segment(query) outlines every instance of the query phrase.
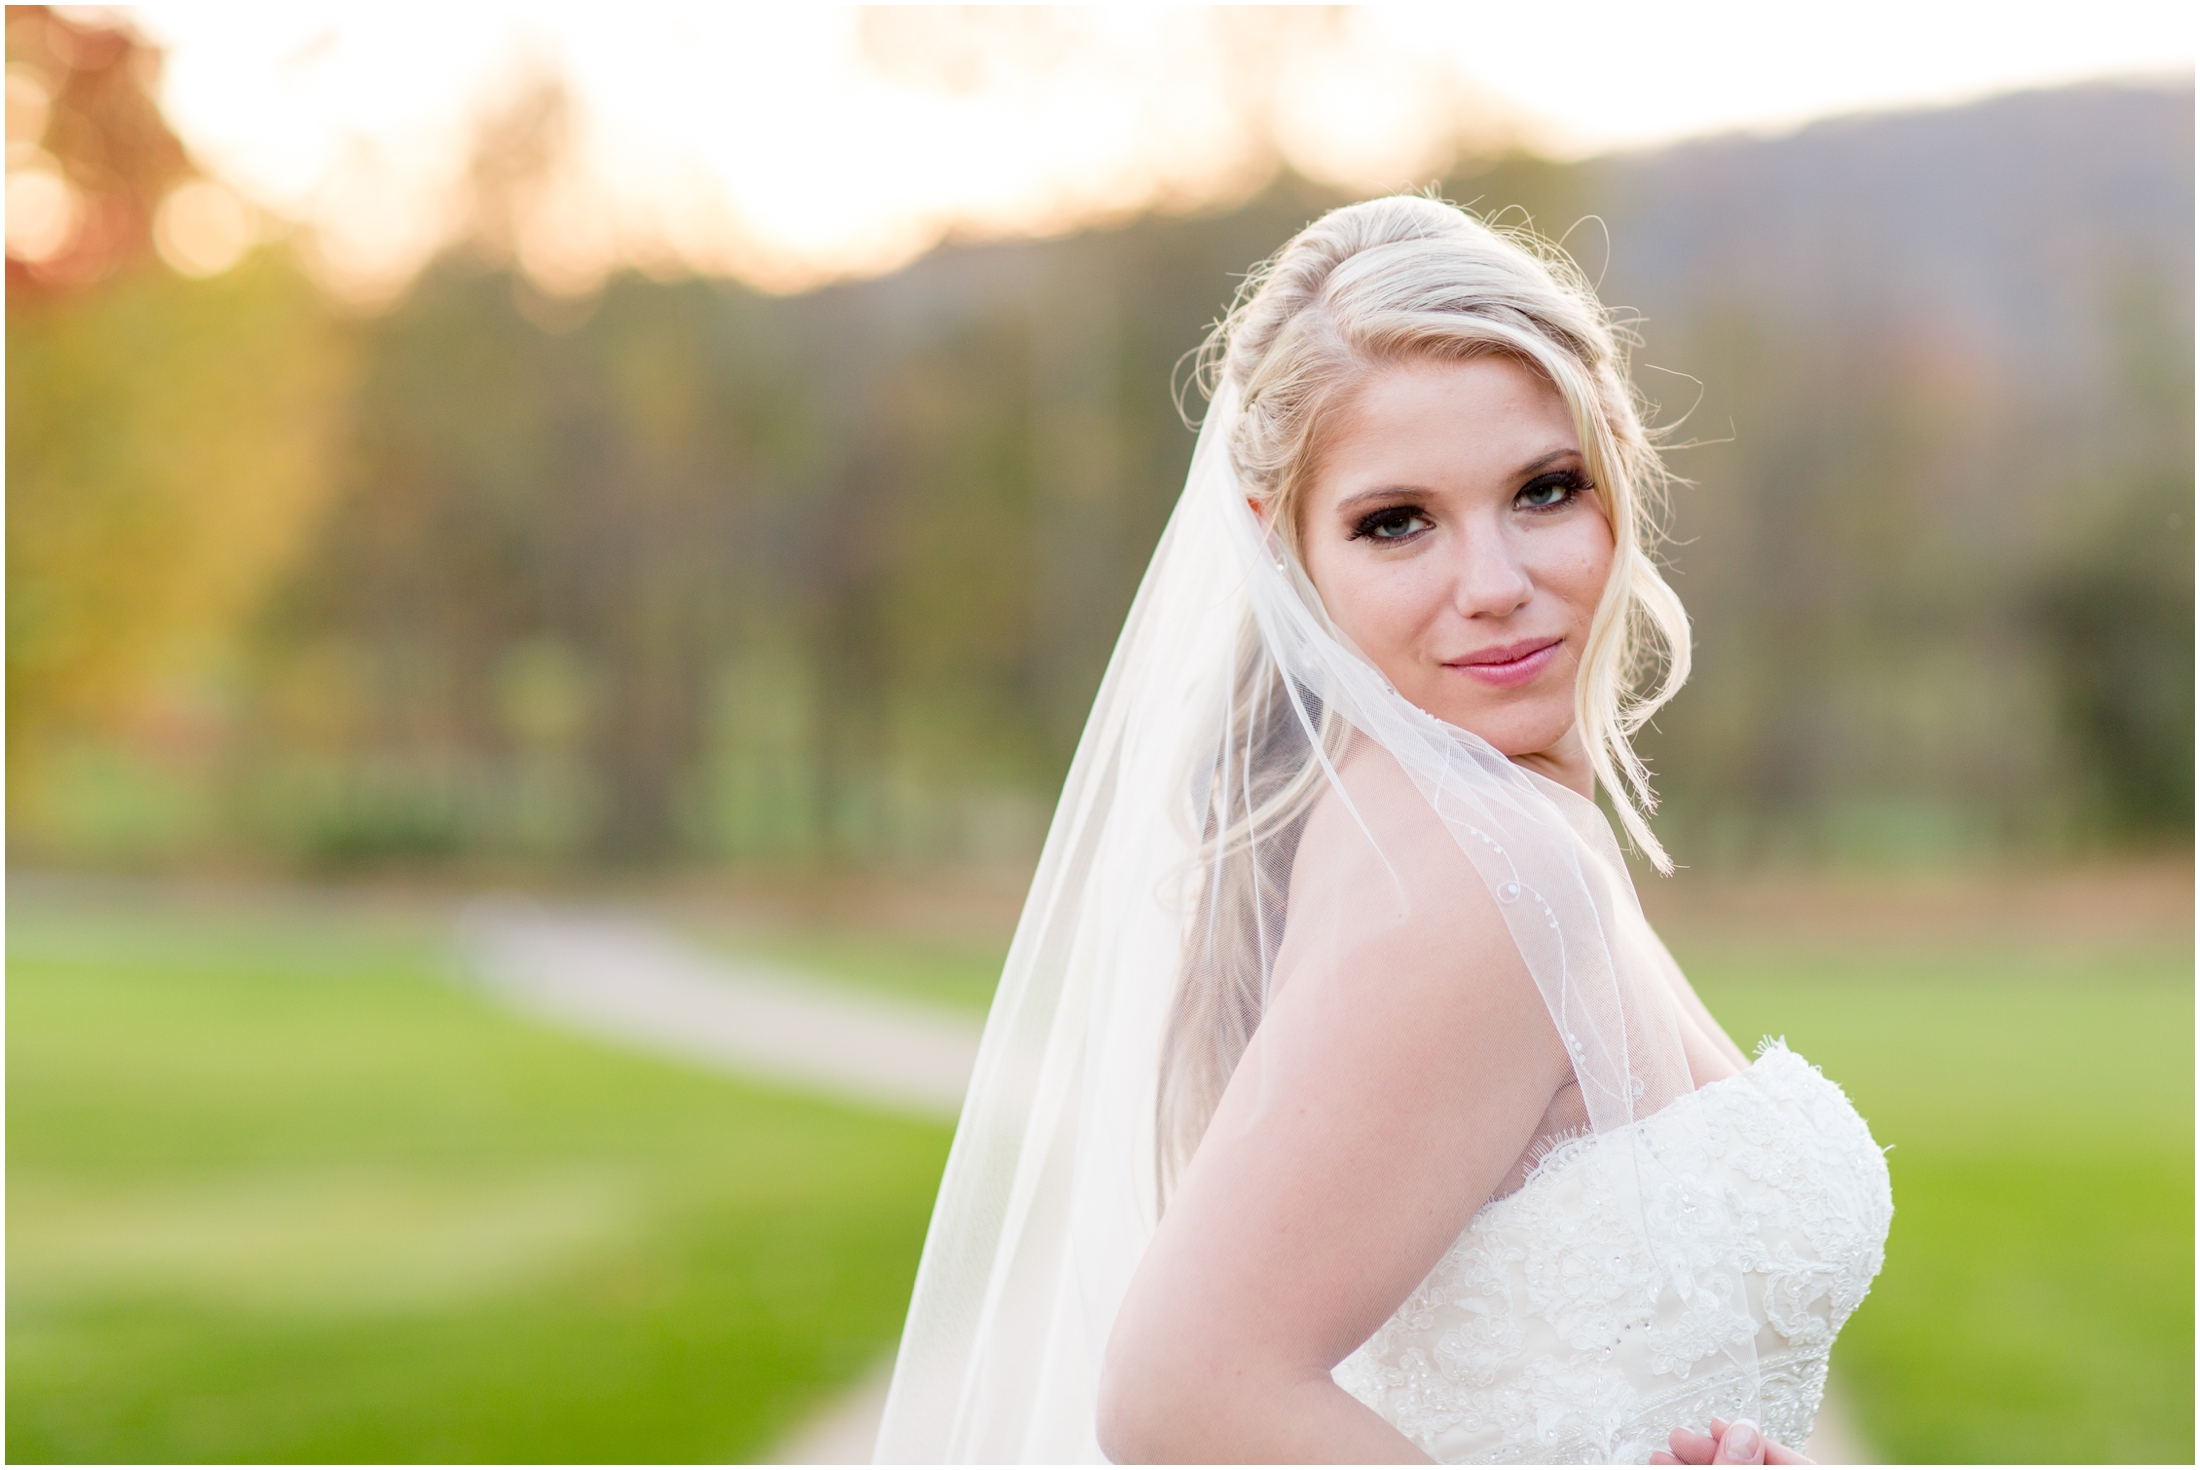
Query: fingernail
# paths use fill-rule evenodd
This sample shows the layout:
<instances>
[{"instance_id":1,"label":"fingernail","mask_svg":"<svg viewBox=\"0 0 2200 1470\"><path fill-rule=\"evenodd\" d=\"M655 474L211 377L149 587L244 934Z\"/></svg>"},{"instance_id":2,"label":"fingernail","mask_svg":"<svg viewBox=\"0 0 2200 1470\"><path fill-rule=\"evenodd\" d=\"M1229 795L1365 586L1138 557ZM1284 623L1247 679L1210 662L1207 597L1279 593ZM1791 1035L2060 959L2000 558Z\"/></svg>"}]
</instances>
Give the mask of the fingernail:
<instances>
[{"instance_id":1,"label":"fingernail","mask_svg":"<svg viewBox=\"0 0 2200 1470\"><path fill-rule=\"evenodd\" d=\"M1752 1421L1742 1419L1736 1421L1730 1426L1725 1443L1728 1456L1737 1461L1749 1461L1758 1454L1760 1442L1759 1431Z\"/></svg>"}]
</instances>

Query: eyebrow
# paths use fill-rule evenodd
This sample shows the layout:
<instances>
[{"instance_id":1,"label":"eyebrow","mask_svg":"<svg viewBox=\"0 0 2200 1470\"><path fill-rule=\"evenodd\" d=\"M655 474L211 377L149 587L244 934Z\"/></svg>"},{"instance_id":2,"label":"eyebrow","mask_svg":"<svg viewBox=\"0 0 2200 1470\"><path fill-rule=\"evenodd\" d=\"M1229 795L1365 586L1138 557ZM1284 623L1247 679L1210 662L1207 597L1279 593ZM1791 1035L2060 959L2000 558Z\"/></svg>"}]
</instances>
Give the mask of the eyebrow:
<instances>
[{"instance_id":1,"label":"eyebrow","mask_svg":"<svg viewBox=\"0 0 2200 1470\"><path fill-rule=\"evenodd\" d=\"M1384 500L1427 495L1427 487L1402 484L1391 484L1357 492L1340 500L1336 507L1337 513L1348 516L1360 507ZM1581 457L1581 451L1570 446L1552 450L1513 471L1513 478L1527 478L1562 460Z\"/></svg>"}]
</instances>

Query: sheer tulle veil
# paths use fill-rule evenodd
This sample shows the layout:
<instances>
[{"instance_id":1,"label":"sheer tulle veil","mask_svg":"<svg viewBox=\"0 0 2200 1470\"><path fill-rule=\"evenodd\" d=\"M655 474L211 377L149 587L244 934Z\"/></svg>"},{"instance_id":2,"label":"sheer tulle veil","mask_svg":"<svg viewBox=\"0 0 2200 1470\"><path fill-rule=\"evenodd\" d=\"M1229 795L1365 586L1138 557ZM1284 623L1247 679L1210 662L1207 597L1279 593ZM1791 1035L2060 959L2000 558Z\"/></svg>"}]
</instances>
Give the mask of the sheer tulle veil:
<instances>
[{"instance_id":1,"label":"sheer tulle veil","mask_svg":"<svg viewBox=\"0 0 2200 1470\"><path fill-rule=\"evenodd\" d=\"M1097 1382L1111 1321L1165 1202L1169 1149L1157 1111L1175 997L1211 954L1251 949L1259 986L1271 981L1287 919L1293 964L1345 966L1377 933L1422 924L1438 936L1461 915L1404 873L1434 852L1494 897L1572 1059L1596 1133L1626 1129L1691 1088L1676 1015L1677 972L1642 916L1610 825L1595 804L1511 762L1484 741L1409 704L1334 627L1293 555L1251 512L1229 452L1238 391L1226 380L1208 408L1185 486L1130 611L1072 765L999 986L925 1245L876 1453L882 1462L1100 1460L1093 1424ZM1292 855L1310 800L1334 798L1351 814L1376 902L1290 890ZM1689 1298L1643 1330L1707 1333L1748 1369L1754 1332L1741 1286L1706 1263L1672 1262L1670 1289ZM1656 1187L1657 1151L1634 1129L1644 1249L1651 1250L1650 1214L1676 1206ZM1219 902L1220 863L1251 858L1253 921ZM1294 781L1305 799L1275 799Z\"/></svg>"}]
</instances>

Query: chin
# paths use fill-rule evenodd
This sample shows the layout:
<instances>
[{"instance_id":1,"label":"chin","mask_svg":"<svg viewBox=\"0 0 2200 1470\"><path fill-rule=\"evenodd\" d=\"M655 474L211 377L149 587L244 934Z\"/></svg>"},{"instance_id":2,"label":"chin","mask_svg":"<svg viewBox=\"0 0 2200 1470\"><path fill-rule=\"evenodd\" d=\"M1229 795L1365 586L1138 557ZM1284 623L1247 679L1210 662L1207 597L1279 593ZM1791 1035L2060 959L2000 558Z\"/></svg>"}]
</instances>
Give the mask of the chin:
<instances>
[{"instance_id":1,"label":"chin","mask_svg":"<svg viewBox=\"0 0 2200 1470\"><path fill-rule=\"evenodd\" d=\"M1491 708L1487 704L1434 711L1440 718L1483 739L1509 760L1548 751L1562 742L1575 723L1570 700L1563 708L1550 708L1551 701L1537 700L1520 706Z\"/></svg>"}]
</instances>

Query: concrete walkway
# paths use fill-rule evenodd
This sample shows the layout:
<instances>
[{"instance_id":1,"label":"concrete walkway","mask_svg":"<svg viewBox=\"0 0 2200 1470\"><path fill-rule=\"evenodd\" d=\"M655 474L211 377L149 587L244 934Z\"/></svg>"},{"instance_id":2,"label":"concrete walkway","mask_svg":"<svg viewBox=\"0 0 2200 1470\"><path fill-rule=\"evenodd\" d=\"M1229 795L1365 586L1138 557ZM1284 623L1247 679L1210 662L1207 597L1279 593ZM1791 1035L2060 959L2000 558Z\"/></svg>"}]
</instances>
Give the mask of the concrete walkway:
<instances>
[{"instance_id":1,"label":"concrete walkway","mask_svg":"<svg viewBox=\"0 0 2200 1470\"><path fill-rule=\"evenodd\" d=\"M470 974L517 1008L588 1034L700 1065L827 1096L950 1121L958 1115L982 1028L974 1018L818 982L782 969L712 954L639 920L614 914L549 909L519 900L481 900L470 906L461 921L460 939ZM780 1445L773 1464L868 1463L883 1410L891 1358ZM1806 1453L1824 1464L1872 1464L1837 1389L1830 1389Z\"/></svg>"},{"instance_id":2,"label":"concrete walkway","mask_svg":"<svg viewBox=\"0 0 2200 1470\"><path fill-rule=\"evenodd\" d=\"M644 923L619 915L551 910L525 902L482 900L470 906L460 922L461 943L471 975L519 1008L581 1031L672 1057L818 1094L949 1121L958 1117L982 1029L977 1018L822 983L771 966L718 956Z\"/></svg>"}]
</instances>

